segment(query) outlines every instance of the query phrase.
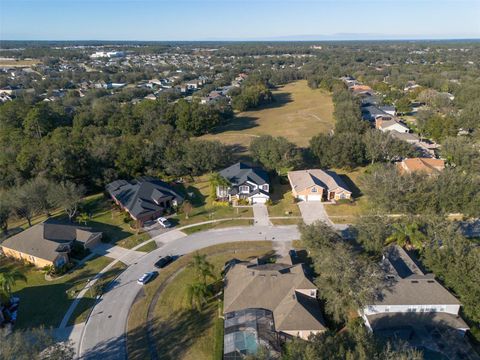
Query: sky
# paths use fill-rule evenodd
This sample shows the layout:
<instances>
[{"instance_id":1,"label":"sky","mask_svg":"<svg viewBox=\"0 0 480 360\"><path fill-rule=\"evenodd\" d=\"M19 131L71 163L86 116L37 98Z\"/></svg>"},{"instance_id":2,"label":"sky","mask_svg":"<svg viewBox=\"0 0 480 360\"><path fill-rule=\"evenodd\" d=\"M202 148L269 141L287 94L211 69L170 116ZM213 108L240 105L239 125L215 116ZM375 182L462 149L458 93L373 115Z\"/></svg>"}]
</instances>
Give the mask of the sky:
<instances>
[{"instance_id":1,"label":"sky","mask_svg":"<svg viewBox=\"0 0 480 360\"><path fill-rule=\"evenodd\" d=\"M0 0L0 40L151 40L155 41L200 40L300 40L411 39L475 38L480 38L480 0L257 0L36 0Z\"/></svg>"}]
</instances>

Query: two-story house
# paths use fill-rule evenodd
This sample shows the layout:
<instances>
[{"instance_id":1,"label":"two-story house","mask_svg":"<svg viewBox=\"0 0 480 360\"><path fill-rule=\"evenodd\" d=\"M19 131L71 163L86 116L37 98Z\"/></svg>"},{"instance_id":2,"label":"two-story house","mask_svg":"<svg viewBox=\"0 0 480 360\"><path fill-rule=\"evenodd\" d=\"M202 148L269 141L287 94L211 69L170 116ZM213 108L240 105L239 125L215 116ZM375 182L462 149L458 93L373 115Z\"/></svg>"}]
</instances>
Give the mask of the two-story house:
<instances>
[{"instance_id":1,"label":"two-story house","mask_svg":"<svg viewBox=\"0 0 480 360\"><path fill-rule=\"evenodd\" d=\"M241 162L239 162L219 172L219 175L228 181L229 185L227 186L217 186L216 193L218 199L229 201L233 201L241 199L246 199L251 204L267 202L270 198L269 193L270 187L268 181L268 175L266 171L258 167L252 167Z\"/></svg>"},{"instance_id":2,"label":"two-story house","mask_svg":"<svg viewBox=\"0 0 480 360\"><path fill-rule=\"evenodd\" d=\"M352 193L339 175L332 171L317 169L310 169L308 170L301 170L288 172L288 178L292 189L292 193L295 198L305 201L328 201L346 199L350 199Z\"/></svg>"},{"instance_id":3,"label":"two-story house","mask_svg":"<svg viewBox=\"0 0 480 360\"><path fill-rule=\"evenodd\" d=\"M386 279L387 285L378 298L360 310L360 314L364 320L367 327L374 332L393 332L408 329L422 329L426 327L441 327L459 330L462 333L468 330L468 326L459 315L460 303L455 297L436 280L433 274L425 274L404 249L395 245L387 248L384 254L382 265L386 273Z\"/></svg>"}]
</instances>

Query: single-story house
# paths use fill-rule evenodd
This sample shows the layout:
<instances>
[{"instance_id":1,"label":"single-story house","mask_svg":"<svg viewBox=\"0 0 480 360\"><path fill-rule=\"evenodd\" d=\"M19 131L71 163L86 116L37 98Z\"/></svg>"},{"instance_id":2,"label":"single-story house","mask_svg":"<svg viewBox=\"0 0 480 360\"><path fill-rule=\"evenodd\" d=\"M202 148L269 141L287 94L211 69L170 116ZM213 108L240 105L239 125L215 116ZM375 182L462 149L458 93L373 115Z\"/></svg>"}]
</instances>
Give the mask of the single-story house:
<instances>
[{"instance_id":1,"label":"single-story house","mask_svg":"<svg viewBox=\"0 0 480 360\"><path fill-rule=\"evenodd\" d=\"M257 167L252 167L241 162L239 162L219 172L219 175L226 179L230 185L228 186L217 186L216 192L217 198L224 200L231 201L242 199L248 200L251 204L267 202L270 198L269 193L269 181L267 172L261 168Z\"/></svg>"},{"instance_id":2,"label":"single-story house","mask_svg":"<svg viewBox=\"0 0 480 360\"><path fill-rule=\"evenodd\" d=\"M470 328L459 315L460 303L455 297L436 280L433 274L425 274L404 249L396 245L392 245L386 249L381 265L385 268L387 285L378 298L360 310L360 314L364 320L367 327L374 332L403 328L407 326L414 328L418 326L447 327L458 330L463 333Z\"/></svg>"},{"instance_id":3,"label":"single-story house","mask_svg":"<svg viewBox=\"0 0 480 360\"><path fill-rule=\"evenodd\" d=\"M292 193L295 198L306 201L328 201L344 199L350 199L352 192L338 174L332 171L317 169L310 169L308 170L301 170L288 172L288 178L292 189Z\"/></svg>"},{"instance_id":4,"label":"single-story house","mask_svg":"<svg viewBox=\"0 0 480 360\"><path fill-rule=\"evenodd\" d=\"M303 264L292 265L279 263L260 264L256 262L236 262L226 272L224 284L224 359L228 360L239 359L246 355L254 355L260 345L265 347L273 353L279 351L281 341L293 337L297 337L307 340L310 335L321 333L326 330L323 318L317 298L317 287L305 276Z\"/></svg>"},{"instance_id":5,"label":"single-story house","mask_svg":"<svg viewBox=\"0 0 480 360\"><path fill-rule=\"evenodd\" d=\"M375 121L378 119L385 121L393 120L395 116L390 114L378 107L373 105L369 105L361 108L362 114L362 118L365 120L371 121Z\"/></svg>"},{"instance_id":6,"label":"single-story house","mask_svg":"<svg viewBox=\"0 0 480 360\"><path fill-rule=\"evenodd\" d=\"M385 120L382 118L376 118L375 121L375 127L380 130L384 132L389 131L393 131L393 130L406 133L410 132L410 129L405 125L399 121L398 121L394 119L389 120Z\"/></svg>"},{"instance_id":7,"label":"single-story house","mask_svg":"<svg viewBox=\"0 0 480 360\"><path fill-rule=\"evenodd\" d=\"M445 161L441 159L429 158L407 158L402 161L397 163L398 168L401 173L405 173L422 172L428 174L433 174L441 172L445 167Z\"/></svg>"},{"instance_id":8,"label":"single-story house","mask_svg":"<svg viewBox=\"0 0 480 360\"><path fill-rule=\"evenodd\" d=\"M183 197L168 184L158 179L151 177L141 177L132 181L121 180L117 180L107 185L106 190L118 206L129 213L133 220L136 220L141 227L146 221L155 219L159 217L164 213L166 209L177 206L183 202Z\"/></svg>"},{"instance_id":9,"label":"single-story house","mask_svg":"<svg viewBox=\"0 0 480 360\"><path fill-rule=\"evenodd\" d=\"M418 144L420 141L420 139L416 134L407 132L400 132L396 130L392 130L389 132L391 136L399 140L401 140L411 144Z\"/></svg>"},{"instance_id":10,"label":"single-story house","mask_svg":"<svg viewBox=\"0 0 480 360\"><path fill-rule=\"evenodd\" d=\"M47 266L51 266L60 267L69 262L69 254L74 242L80 243L85 249L90 249L97 244L102 239L102 232L93 232L90 228L68 224L60 223L50 219L42 223L33 226L3 241L0 246L5 256L20 260L26 261L40 268Z\"/></svg>"}]
</instances>

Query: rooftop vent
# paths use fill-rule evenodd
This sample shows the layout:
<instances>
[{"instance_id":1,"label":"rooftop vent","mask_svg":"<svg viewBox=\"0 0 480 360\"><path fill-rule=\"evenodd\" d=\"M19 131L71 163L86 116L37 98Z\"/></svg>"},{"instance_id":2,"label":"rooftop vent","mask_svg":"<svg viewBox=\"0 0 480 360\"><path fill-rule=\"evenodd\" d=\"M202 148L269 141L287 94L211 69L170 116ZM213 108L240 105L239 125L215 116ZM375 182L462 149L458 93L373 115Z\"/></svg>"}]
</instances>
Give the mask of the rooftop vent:
<instances>
[{"instance_id":1,"label":"rooftop vent","mask_svg":"<svg viewBox=\"0 0 480 360\"><path fill-rule=\"evenodd\" d=\"M420 282L416 280L412 280L411 283L418 283Z\"/></svg>"}]
</instances>

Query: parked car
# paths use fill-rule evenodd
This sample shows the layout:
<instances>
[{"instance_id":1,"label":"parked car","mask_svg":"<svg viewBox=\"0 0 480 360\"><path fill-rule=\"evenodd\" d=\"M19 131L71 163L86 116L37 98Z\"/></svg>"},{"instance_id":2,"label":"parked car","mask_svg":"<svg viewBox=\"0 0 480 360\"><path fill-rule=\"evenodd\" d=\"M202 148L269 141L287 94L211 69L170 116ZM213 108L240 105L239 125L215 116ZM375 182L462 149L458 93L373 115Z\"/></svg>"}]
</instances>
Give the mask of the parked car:
<instances>
[{"instance_id":1,"label":"parked car","mask_svg":"<svg viewBox=\"0 0 480 360\"><path fill-rule=\"evenodd\" d=\"M143 285L147 284L150 280L152 280L155 275L155 272L150 272L143 274L137 281L137 282L139 285Z\"/></svg>"},{"instance_id":2,"label":"parked car","mask_svg":"<svg viewBox=\"0 0 480 360\"><path fill-rule=\"evenodd\" d=\"M171 222L167 219L163 217L161 217L156 220L162 227L167 228L168 228L172 226Z\"/></svg>"},{"instance_id":3,"label":"parked car","mask_svg":"<svg viewBox=\"0 0 480 360\"><path fill-rule=\"evenodd\" d=\"M167 255L167 256L161 258L156 262L155 262L154 266L157 268L163 268L173 261L175 259L171 256Z\"/></svg>"}]
</instances>

